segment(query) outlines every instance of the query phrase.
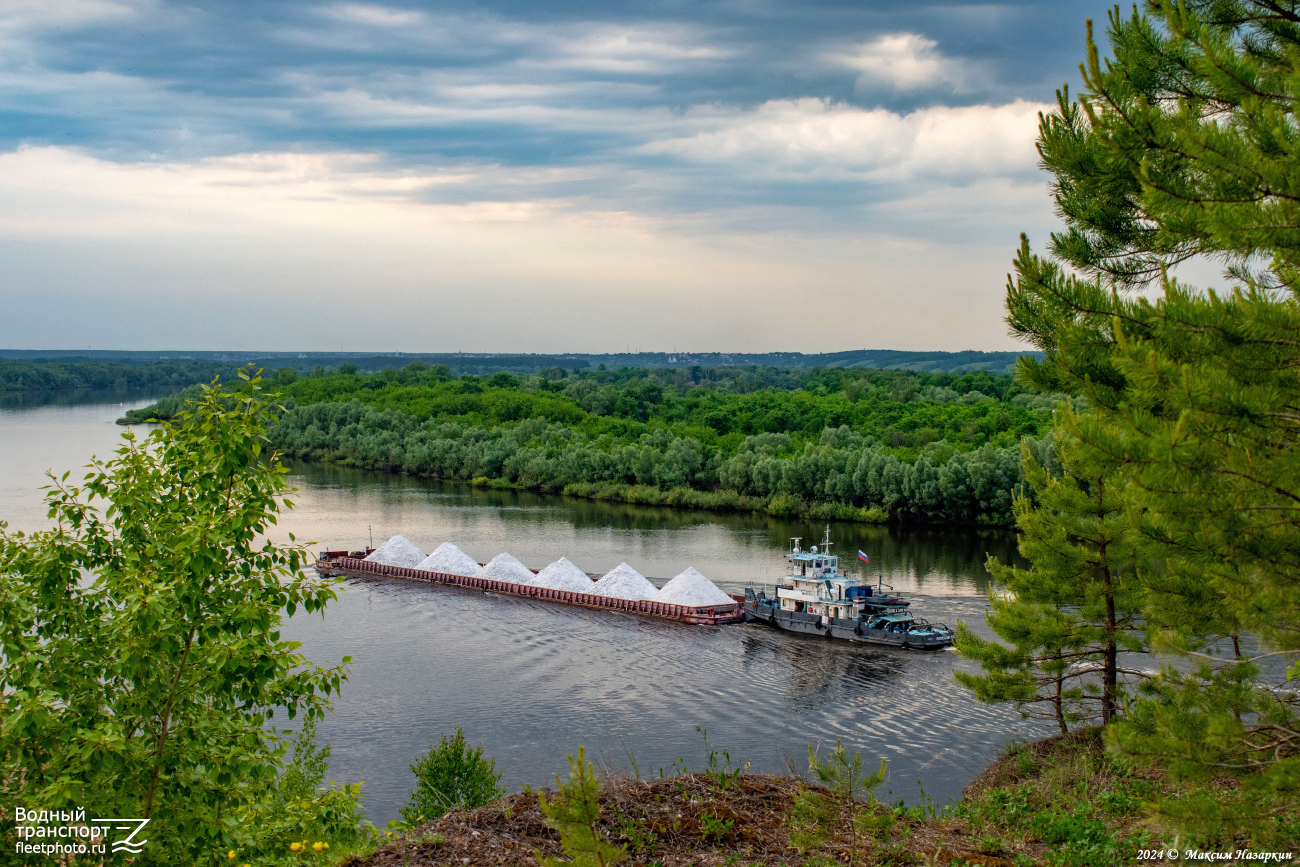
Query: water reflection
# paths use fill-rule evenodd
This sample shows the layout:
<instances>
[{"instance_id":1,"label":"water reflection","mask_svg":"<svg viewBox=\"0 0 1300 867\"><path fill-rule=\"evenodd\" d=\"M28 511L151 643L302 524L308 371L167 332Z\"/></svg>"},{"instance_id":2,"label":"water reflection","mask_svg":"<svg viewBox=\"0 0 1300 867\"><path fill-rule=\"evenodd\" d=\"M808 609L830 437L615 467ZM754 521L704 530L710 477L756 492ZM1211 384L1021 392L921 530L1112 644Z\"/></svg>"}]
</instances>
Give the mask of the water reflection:
<instances>
[{"instance_id":1,"label":"water reflection","mask_svg":"<svg viewBox=\"0 0 1300 867\"><path fill-rule=\"evenodd\" d=\"M125 409L148 404L164 396L178 392L182 387L155 387L144 388L68 389L64 390L6 393L0 393L0 410L20 410L54 406L61 407L119 404L123 404Z\"/></svg>"},{"instance_id":2,"label":"water reflection","mask_svg":"<svg viewBox=\"0 0 1300 867\"><path fill-rule=\"evenodd\" d=\"M816 636L792 635L756 624L745 629L742 639L742 675L757 677L759 672L773 670L779 672L775 678L784 685L785 698L791 706L805 712L814 711L829 705L855 702L864 693L890 689L903 674L903 660L894 652L872 648L841 645Z\"/></svg>"},{"instance_id":3,"label":"water reflection","mask_svg":"<svg viewBox=\"0 0 1300 867\"><path fill-rule=\"evenodd\" d=\"M568 770L565 755L581 745L608 765L626 764L626 747L634 751L642 773L670 772L678 760L697 770L705 765L709 748L725 748L758 771L777 772L806 761L807 745L826 747L840 739L872 765L882 756L890 761L889 797L919 798L916 780L940 803L956 796L1017 729L1036 732L1010 709L978 705L953 682L953 668L972 668L950 652L922 653L836 643L780 632L760 624L707 628L398 581L353 582L321 616L294 616L282 631L316 663L327 666L353 656L351 676L318 734L332 746L331 778L366 782L367 814L380 825L397 815L414 780L408 766L441 736L458 727L496 759L507 786L539 785ZM493 491L326 466L295 466L296 509L282 516L276 535L353 549L400 531L426 550L450 539L481 561L507 549L533 566L567 556L588 572L603 572L625 560L661 582L692 564L730 591L782 575L788 536L820 540L821 526L764 517L673 511L525 493ZM1011 534L988 531L943 531L833 524L835 548L851 564L859 547L873 558L869 574L912 594L923 617L952 624L961 619L984 632L985 554L1007 556L1014 550ZM47 524L39 488L44 468L73 469L117 445L119 405L47 405L0 413L0 516L18 530ZM695 726L708 729L708 748Z\"/></svg>"},{"instance_id":4,"label":"water reflection","mask_svg":"<svg viewBox=\"0 0 1300 867\"><path fill-rule=\"evenodd\" d=\"M821 539L824 525L759 515L716 513L630 505L517 491L501 491L397 475L375 474L339 466L294 464L294 483L313 494L312 509L345 509L355 514L355 523L338 527L341 536L311 538L338 547L378 543L399 531L427 551L444 541L453 541L482 562L507 549L536 569L564 555L588 572L603 573L625 559L646 575L664 581L691 564L732 592L750 582L773 582L785 573L783 556L791 537L803 536L805 545ZM833 523L830 534L844 565L869 579L879 579L903 591L986 596L990 580L984 564L989 555L1018 563L1014 534L1004 529L928 529ZM856 559L858 549L872 558L869 567Z\"/></svg>"}]
</instances>

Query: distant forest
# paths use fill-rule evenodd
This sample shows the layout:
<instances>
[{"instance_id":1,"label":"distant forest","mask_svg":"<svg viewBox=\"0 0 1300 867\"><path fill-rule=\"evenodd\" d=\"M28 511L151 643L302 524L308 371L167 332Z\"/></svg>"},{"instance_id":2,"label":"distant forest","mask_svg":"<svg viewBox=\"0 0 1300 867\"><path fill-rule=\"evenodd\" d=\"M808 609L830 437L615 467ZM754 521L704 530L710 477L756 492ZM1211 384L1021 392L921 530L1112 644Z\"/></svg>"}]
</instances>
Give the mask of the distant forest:
<instances>
[{"instance_id":1,"label":"distant forest","mask_svg":"<svg viewBox=\"0 0 1300 867\"><path fill-rule=\"evenodd\" d=\"M211 379L217 375L230 376L236 368L231 363L211 361L162 361L143 364L81 359L66 360L0 361L0 394L80 389L123 389L173 386L180 387Z\"/></svg>"},{"instance_id":2,"label":"distant forest","mask_svg":"<svg viewBox=\"0 0 1300 867\"><path fill-rule=\"evenodd\" d=\"M1050 465L1050 448L1044 440L1054 407L1067 396L1026 394L1009 374L983 372L959 374L842 368L805 370L756 367L594 370L553 367L528 375L455 376L448 367L418 363L365 375L350 364L306 376L286 367L267 378L267 386L284 396L285 413L270 434L275 447L295 458L503 487L516 487L632 502L865 521L1009 524L1012 496L1021 484L1021 438ZM183 404L183 394L129 414L130 421L169 416Z\"/></svg>"},{"instance_id":3,"label":"distant forest","mask_svg":"<svg viewBox=\"0 0 1300 867\"><path fill-rule=\"evenodd\" d=\"M882 350L856 350L824 354L780 353L694 353L636 352L603 354L573 353L551 354L383 353L337 352L315 353L211 351L0 350L0 360L40 363L146 365L158 362L210 362L230 369L247 364L270 371L286 367L308 374L318 366L335 369L341 364L354 364L361 373L402 367L416 360L431 365L445 365L456 375L468 373L480 375L503 371L519 374L535 374L548 367L571 369L644 369L704 367L773 367L790 369L839 368L897 369L938 373L1011 372L1019 355L1036 353L963 351L959 352Z\"/></svg>"}]
</instances>

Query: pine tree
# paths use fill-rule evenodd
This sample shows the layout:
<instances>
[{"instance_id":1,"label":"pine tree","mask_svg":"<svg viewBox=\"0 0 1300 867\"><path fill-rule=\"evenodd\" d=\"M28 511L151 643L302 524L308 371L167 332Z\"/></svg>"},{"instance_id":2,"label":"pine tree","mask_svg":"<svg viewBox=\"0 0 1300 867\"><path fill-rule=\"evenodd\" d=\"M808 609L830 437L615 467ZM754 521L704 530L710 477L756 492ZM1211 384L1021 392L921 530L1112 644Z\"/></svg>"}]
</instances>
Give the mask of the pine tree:
<instances>
[{"instance_id":1,"label":"pine tree","mask_svg":"<svg viewBox=\"0 0 1300 867\"><path fill-rule=\"evenodd\" d=\"M607 840L599 825L600 811L600 784L593 766L585 758L585 750L580 746L577 758L568 756L571 772L569 779L562 783L556 778L558 792L549 802L544 793L538 792L539 808L546 818L548 824L559 832L563 851L569 861L543 856L535 850L533 855L542 867L560 867L565 864L586 865L601 867L626 860L627 856L624 847L614 845Z\"/></svg>"},{"instance_id":2,"label":"pine tree","mask_svg":"<svg viewBox=\"0 0 1300 867\"><path fill-rule=\"evenodd\" d=\"M1020 551L1032 563L1029 569L1014 568L990 557L987 568L1009 595L991 596L988 623L1009 646L982 639L961 623L955 644L961 655L980 662L984 675L955 672L958 680L984 702L1016 702L1024 715L1052 718L1064 734L1072 722L1100 720L1105 725L1115 719L1121 700L1121 674L1137 674L1120 665L1121 652L1145 652L1146 642L1140 615L1142 597L1137 539L1125 513L1125 500L1105 465L1087 459L1089 451L1067 439L1060 452L1065 474L1059 478L1046 471L1025 449L1025 472L1037 500L1019 496L1015 508L1021 536ZM1045 713L1032 707L1046 704Z\"/></svg>"},{"instance_id":3,"label":"pine tree","mask_svg":"<svg viewBox=\"0 0 1300 867\"><path fill-rule=\"evenodd\" d=\"M1147 0L1144 12L1111 15L1108 37L1113 57L1103 62L1089 27L1084 95L1075 102L1062 90L1056 111L1041 119L1039 149L1067 228L1052 237L1053 261L1034 256L1023 241L1007 296L1011 329L1046 353L1041 361L1021 363L1021 378L1039 389L1081 394L1089 410L1062 409L1059 425L1082 451L1111 461L1134 529L1149 545L1158 567L1144 573L1147 620L1158 631L1155 648L1181 654L1186 661L1146 683L1127 720L1110 731L1108 744L1123 761L1157 761L1179 776L1245 775L1241 802L1229 812L1181 806L1182 820L1224 830L1234 824L1257 836L1269 834L1269 812L1300 789L1300 699L1277 686L1300 669L1300 456L1296 448L1300 424L1300 132L1294 109L1300 102L1300 3L1273 0ZM1170 277L1170 269L1196 256L1221 262L1234 288L1221 292L1191 288Z\"/></svg>"},{"instance_id":4,"label":"pine tree","mask_svg":"<svg viewBox=\"0 0 1300 867\"><path fill-rule=\"evenodd\" d=\"M886 779L887 762L882 758L879 771L869 774L864 771L861 753L855 752L850 758L842 743L837 740L835 748L825 761L818 760L814 747L809 746L809 769L824 789L820 791L806 789L801 783L791 815L791 842L800 852L822 845L844 828L849 832L848 865L853 866L858 846L858 832L872 828L877 816L861 814L859 808L861 796L868 795Z\"/></svg>"}]
</instances>

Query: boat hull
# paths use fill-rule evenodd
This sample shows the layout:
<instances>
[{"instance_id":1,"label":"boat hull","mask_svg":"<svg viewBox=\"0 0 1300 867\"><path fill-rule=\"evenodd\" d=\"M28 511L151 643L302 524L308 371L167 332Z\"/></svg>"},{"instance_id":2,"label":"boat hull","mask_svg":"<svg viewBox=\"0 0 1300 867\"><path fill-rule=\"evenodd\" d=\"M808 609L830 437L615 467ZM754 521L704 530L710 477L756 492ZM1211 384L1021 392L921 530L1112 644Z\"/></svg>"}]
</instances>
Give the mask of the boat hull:
<instances>
[{"instance_id":1,"label":"boat hull","mask_svg":"<svg viewBox=\"0 0 1300 867\"><path fill-rule=\"evenodd\" d=\"M896 647L907 649L944 649L952 644L952 633L924 635L909 633L898 633L868 628L862 621L824 617L820 615L783 610L765 600L749 597L744 600L744 616L746 621L758 621L788 631L855 642Z\"/></svg>"},{"instance_id":2,"label":"boat hull","mask_svg":"<svg viewBox=\"0 0 1300 867\"><path fill-rule=\"evenodd\" d=\"M321 553L315 565L316 571L324 577L372 578L377 577L394 578L469 589L506 596L515 596L540 601L672 620L699 625L723 625L743 622L740 597L733 597L732 604L691 607L647 600L627 600L584 593L555 590L549 588L386 565L365 560L361 552L327 551Z\"/></svg>"}]
</instances>

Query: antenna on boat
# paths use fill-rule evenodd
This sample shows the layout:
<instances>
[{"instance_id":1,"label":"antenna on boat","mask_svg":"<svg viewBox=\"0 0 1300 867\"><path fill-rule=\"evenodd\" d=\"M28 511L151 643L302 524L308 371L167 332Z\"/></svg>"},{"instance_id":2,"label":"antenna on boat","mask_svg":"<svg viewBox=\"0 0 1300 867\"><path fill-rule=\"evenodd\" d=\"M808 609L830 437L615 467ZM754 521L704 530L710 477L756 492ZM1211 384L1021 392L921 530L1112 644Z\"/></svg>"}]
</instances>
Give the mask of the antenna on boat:
<instances>
[{"instance_id":1,"label":"antenna on boat","mask_svg":"<svg viewBox=\"0 0 1300 867\"><path fill-rule=\"evenodd\" d=\"M373 530L372 525L368 525L369 537L370 540L369 545L373 550Z\"/></svg>"},{"instance_id":2,"label":"antenna on boat","mask_svg":"<svg viewBox=\"0 0 1300 867\"><path fill-rule=\"evenodd\" d=\"M800 547L801 537L791 537L793 545L793 553L800 553Z\"/></svg>"},{"instance_id":3,"label":"antenna on boat","mask_svg":"<svg viewBox=\"0 0 1300 867\"><path fill-rule=\"evenodd\" d=\"M824 552L828 553L830 545L832 544L829 539L829 522L825 526L825 536L823 544L823 548Z\"/></svg>"}]
</instances>

